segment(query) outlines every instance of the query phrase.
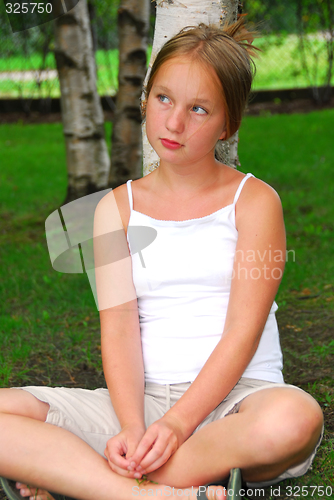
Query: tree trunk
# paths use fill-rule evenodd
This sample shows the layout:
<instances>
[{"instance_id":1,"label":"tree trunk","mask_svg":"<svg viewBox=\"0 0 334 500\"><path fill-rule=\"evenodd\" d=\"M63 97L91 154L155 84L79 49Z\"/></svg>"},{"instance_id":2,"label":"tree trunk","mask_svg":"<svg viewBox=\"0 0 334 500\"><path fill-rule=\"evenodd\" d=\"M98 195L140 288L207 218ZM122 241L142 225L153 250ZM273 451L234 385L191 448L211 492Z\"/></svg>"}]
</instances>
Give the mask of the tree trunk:
<instances>
[{"instance_id":1,"label":"tree trunk","mask_svg":"<svg viewBox=\"0 0 334 500\"><path fill-rule=\"evenodd\" d=\"M148 37L150 6L150 0L122 0L118 13L119 37L119 64L118 91L113 129L111 166L108 186L115 187L125 182L130 178L135 179L142 176L142 154L140 98L146 70L146 58Z\"/></svg>"},{"instance_id":2,"label":"tree trunk","mask_svg":"<svg viewBox=\"0 0 334 500\"><path fill-rule=\"evenodd\" d=\"M104 118L99 96L97 92L95 65L87 4L87 0L80 0L74 8L61 17L55 20L55 54L61 90L61 103L63 127L66 145L68 173L68 188L65 203L107 187L110 160L104 136Z\"/></svg>"},{"instance_id":3,"label":"tree trunk","mask_svg":"<svg viewBox=\"0 0 334 500\"><path fill-rule=\"evenodd\" d=\"M150 69L157 54L164 43L186 26L193 26L202 23L218 26L226 22L226 20L231 23L237 19L238 8L239 0L156 0L156 21L151 59L145 81L146 84L149 75ZM220 161L234 167L239 165L237 153L237 146L238 140L237 133L227 141L219 141L219 145L216 149L216 155ZM148 142L145 129L145 124L143 124L144 174L145 175L154 170L159 164L159 158Z\"/></svg>"}]
</instances>

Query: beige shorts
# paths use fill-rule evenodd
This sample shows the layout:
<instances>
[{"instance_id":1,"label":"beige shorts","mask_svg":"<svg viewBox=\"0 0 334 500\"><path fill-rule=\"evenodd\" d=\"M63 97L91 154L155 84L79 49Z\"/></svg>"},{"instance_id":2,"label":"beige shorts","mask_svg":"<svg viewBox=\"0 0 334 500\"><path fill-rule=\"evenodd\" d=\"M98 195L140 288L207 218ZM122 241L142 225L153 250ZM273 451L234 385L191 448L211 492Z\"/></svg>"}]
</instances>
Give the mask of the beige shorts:
<instances>
[{"instance_id":1,"label":"beige shorts","mask_svg":"<svg viewBox=\"0 0 334 500\"><path fill-rule=\"evenodd\" d=\"M108 390L103 388L94 390L58 387L54 388L46 387L29 386L20 388L26 390L42 401L48 403L50 407L47 417L46 422L66 429L70 431L86 442L103 457L107 441L112 437L120 432L120 426L110 400ZM190 383L160 385L153 383L147 383L145 387L145 422L147 426L163 416L184 393L190 385ZM246 378L241 378L238 383L221 404L216 407L197 428L194 432L211 422L222 418L230 414L238 412L242 400L249 395L266 388L281 387L293 387L297 390L302 390L294 386ZM310 467L322 438L322 435L316 448L310 457L303 463L291 468L275 479L264 483L249 483L248 486L264 486L276 483L285 479L297 477L303 475Z\"/></svg>"}]
</instances>

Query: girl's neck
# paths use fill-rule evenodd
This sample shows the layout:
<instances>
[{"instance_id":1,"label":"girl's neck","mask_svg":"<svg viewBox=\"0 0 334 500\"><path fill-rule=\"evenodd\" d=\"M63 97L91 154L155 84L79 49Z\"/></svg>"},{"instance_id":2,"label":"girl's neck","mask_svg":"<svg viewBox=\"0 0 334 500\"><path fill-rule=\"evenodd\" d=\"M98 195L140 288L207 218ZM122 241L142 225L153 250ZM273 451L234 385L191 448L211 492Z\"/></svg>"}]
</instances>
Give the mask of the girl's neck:
<instances>
[{"instance_id":1,"label":"girl's neck","mask_svg":"<svg viewBox=\"0 0 334 500\"><path fill-rule=\"evenodd\" d=\"M180 167L161 164L155 173L154 183L157 189L157 190L164 189L164 191L169 191L171 195L190 196L198 196L199 193L211 188L216 184L222 173L224 166L214 159L213 162L209 164L196 166L192 165L188 167L184 166Z\"/></svg>"}]
</instances>

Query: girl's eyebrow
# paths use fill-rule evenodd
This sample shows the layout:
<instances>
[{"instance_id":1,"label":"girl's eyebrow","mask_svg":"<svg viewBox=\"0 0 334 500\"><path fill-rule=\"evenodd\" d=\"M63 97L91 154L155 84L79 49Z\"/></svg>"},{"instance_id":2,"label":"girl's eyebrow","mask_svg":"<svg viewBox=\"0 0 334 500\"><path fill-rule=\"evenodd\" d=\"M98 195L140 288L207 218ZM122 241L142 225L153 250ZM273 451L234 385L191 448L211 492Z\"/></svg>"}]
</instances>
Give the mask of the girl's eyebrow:
<instances>
[{"instance_id":1,"label":"girl's eyebrow","mask_svg":"<svg viewBox=\"0 0 334 500\"><path fill-rule=\"evenodd\" d=\"M170 92L170 88L169 90L168 88L161 85L154 85L154 87L158 90L168 93Z\"/></svg>"},{"instance_id":2,"label":"girl's eyebrow","mask_svg":"<svg viewBox=\"0 0 334 500\"><path fill-rule=\"evenodd\" d=\"M196 104L211 105L213 104L211 100L206 99L202 99L197 97L191 100ZM157 91L166 92L168 95L171 91L171 90L164 86L160 85L155 85L155 90Z\"/></svg>"}]
</instances>

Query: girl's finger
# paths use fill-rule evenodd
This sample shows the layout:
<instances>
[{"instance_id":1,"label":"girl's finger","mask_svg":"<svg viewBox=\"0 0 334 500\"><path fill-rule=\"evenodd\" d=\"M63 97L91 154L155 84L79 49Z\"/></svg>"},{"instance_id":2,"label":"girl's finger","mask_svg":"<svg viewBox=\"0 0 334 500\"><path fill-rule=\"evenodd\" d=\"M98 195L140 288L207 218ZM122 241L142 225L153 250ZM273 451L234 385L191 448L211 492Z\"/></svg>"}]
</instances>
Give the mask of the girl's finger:
<instances>
[{"instance_id":1,"label":"girl's finger","mask_svg":"<svg viewBox=\"0 0 334 500\"><path fill-rule=\"evenodd\" d=\"M124 455L120 455L116 452L110 452L110 451L106 449L104 453L109 462L122 469L127 470L129 465L129 461Z\"/></svg>"},{"instance_id":2,"label":"girl's finger","mask_svg":"<svg viewBox=\"0 0 334 500\"><path fill-rule=\"evenodd\" d=\"M150 429L145 433L145 434L139 444L134 454L130 459L130 463L134 463L135 464L134 468L140 464L143 468L143 464L141 463L143 459L149 451L153 448L156 441L158 437L158 434Z\"/></svg>"},{"instance_id":3,"label":"girl's finger","mask_svg":"<svg viewBox=\"0 0 334 500\"><path fill-rule=\"evenodd\" d=\"M126 468L120 467L113 462L109 460L108 461L109 465L112 471L120 475L133 479L139 479L142 477L142 473L139 472L135 470L129 470Z\"/></svg>"},{"instance_id":4,"label":"girl's finger","mask_svg":"<svg viewBox=\"0 0 334 500\"><path fill-rule=\"evenodd\" d=\"M107 443L106 449L105 449L104 453L108 461L125 470L127 470L130 462L126 457L126 451L124 445L123 445L115 440Z\"/></svg>"},{"instance_id":5,"label":"girl's finger","mask_svg":"<svg viewBox=\"0 0 334 500\"><path fill-rule=\"evenodd\" d=\"M163 450L161 447L157 449L156 443L153 447L147 454L144 458L140 465L144 469L146 474L155 470L162 466L169 459L173 452L173 447L167 442L167 446L165 446Z\"/></svg>"}]
</instances>

